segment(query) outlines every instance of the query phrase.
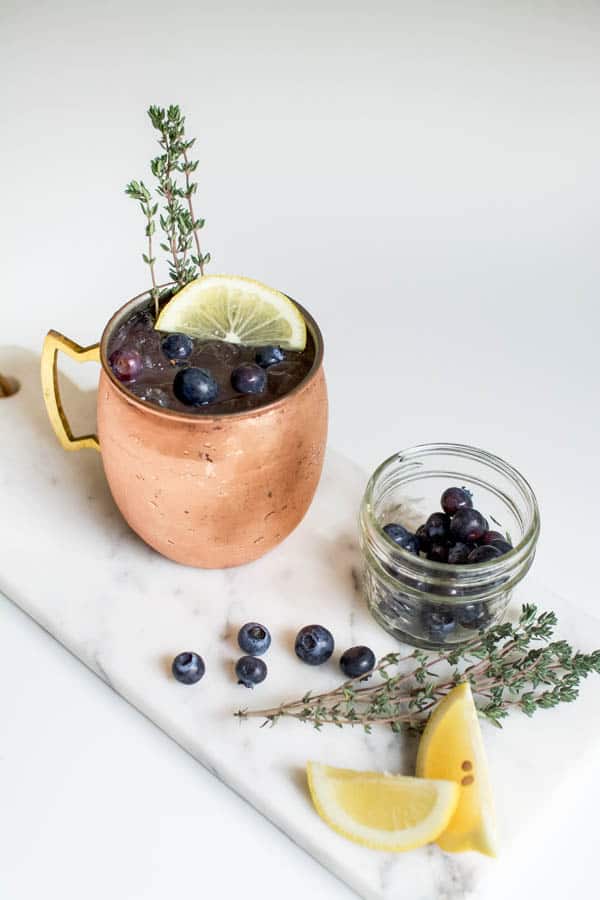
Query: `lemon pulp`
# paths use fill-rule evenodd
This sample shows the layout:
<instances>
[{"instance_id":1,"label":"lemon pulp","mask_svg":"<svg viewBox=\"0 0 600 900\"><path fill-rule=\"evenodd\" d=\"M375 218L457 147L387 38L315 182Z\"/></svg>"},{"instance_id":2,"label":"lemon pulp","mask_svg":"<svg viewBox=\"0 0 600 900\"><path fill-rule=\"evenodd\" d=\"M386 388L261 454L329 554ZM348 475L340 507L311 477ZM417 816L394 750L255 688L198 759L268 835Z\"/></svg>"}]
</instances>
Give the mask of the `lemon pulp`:
<instances>
[{"instance_id":1,"label":"lemon pulp","mask_svg":"<svg viewBox=\"0 0 600 900\"><path fill-rule=\"evenodd\" d=\"M415 848L435 840L448 824L458 802L458 787L451 782L334 768L309 761L307 768L310 793L318 813L327 824L341 835L359 844L375 849L399 852Z\"/></svg>"},{"instance_id":2,"label":"lemon pulp","mask_svg":"<svg viewBox=\"0 0 600 900\"><path fill-rule=\"evenodd\" d=\"M199 340L219 340L250 346L276 345L286 349L301 351L305 348L307 338L305 321L298 307L285 295L255 280L239 276L217 275L207 275L190 282L165 305L156 322L155 328L160 331L185 333Z\"/></svg>"}]
</instances>

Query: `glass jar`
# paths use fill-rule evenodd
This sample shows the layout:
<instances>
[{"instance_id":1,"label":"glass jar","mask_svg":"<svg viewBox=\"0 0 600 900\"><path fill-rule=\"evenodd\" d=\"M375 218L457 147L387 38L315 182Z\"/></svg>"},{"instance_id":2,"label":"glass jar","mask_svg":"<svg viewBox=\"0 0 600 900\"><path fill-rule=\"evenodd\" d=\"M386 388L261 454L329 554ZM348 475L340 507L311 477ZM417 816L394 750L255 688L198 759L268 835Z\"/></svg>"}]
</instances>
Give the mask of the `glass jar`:
<instances>
[{"instance_id":1,"label":"glass jar","mask_svg":"<svg viewBox=\"0 0 600 900\"><path fill-rule=\"evenodd\" d=\"M369 607L374 617L388 632L401 641L428 649L457 646L471 639L478 630L490 628L502 618L515 587L527 573L533 561L540 528L538 505L532 489L520 473L498 457L470 446L454 444L425 444L400 452L383 462L369 480L360 510L361 547L364 561L364 584ZM440 506L441 493L450 486L464 486L473 493L473 504L488 520L490 528L507 534L513 545L513 550L492 560L476 564L450 564L431 561L402 549L384 532L383 526L391 522L400 523L413 532Z\"/></svg>"}]
</instances>

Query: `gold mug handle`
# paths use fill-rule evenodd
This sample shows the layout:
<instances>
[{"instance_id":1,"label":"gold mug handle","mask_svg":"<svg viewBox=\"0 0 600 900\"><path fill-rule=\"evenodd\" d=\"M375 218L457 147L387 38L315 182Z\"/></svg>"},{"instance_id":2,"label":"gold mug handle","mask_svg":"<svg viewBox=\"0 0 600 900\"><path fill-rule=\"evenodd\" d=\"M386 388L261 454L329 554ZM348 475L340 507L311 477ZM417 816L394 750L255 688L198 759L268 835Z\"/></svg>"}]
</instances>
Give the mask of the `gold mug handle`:
<instances>
[{"instance_id":1,"label":"gold mug handle","mask_svg":"<svg viewBox=\"0 0 600 900\"><path fill-rule=\"evenodd\" d=\"M41 359L41 375L43 394L48 416L54 431L62 447L66 450L74 451L85 448L92 448L99 451L100 447L97 435L93 434L77 437L73 435L68 419L62 405L59 388L57 362L59 349L63 351L70 357L80 363L91 361L100 362L99 344L95 344L89 347L82 347L57 331L49 330L44 342Z\"/></svg>"}]
</instances>

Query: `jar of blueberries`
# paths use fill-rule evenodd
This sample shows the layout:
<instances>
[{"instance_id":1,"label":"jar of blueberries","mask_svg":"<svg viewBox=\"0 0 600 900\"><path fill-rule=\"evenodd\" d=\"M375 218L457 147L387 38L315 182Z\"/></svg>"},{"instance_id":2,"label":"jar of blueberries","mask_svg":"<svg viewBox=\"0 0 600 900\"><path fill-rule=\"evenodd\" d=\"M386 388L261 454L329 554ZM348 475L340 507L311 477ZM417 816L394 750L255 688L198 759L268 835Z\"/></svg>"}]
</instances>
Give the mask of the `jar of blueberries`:
<instances>
[{"instance_id":1,"label":"jar of blueberries","mask_svg":"<svg viewBox=\"0 0 600 900\"><path fill-rule=\"evenodd\" d=\"M361 506L360 523L366 597L373 616L394 637L411 645L430 649L459 646L500 621L515 589L532 565L540 528L538 504L530 485L515 468L490 453L469 446L454 444L425 444L402 451L383 462L369 480Z\"/></svg>"}]
</instances>

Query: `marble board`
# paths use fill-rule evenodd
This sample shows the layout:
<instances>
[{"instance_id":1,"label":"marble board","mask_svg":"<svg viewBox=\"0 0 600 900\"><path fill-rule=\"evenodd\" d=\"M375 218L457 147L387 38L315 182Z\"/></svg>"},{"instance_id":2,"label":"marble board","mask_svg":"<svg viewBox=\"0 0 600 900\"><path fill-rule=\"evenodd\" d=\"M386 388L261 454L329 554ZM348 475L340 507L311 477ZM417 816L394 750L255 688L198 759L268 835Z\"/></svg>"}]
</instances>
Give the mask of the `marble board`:
<instances>
[{"instance_id":1,"label":"marble board","mask_svg":"<svg viewBox=\"0 0 600 900\"><path fill-rule=\"evenodd\" d=\"M473 854L447 855L433 845L404 855L381 854L355 846L329 830L313 811L306 789L304 770L307 758L347 767L413 773L415 747L412 741L382 729L373 732L326 730L319 733L295 721L280 721L275 728L259 728L259 720L240 721L232 715L240 706L267 706L339 683L338 652L356 643L370 644L378 657L399 646L371 620L360 592L356 513L367 475L347 459L330 451L315 502L301 526L284 544L256 563L235 570L203 571L181 567L162 558L145 546L123 523L104 481L100 456L95 452L63 453L49 427L41 397L37 357L27 350L3 351L3 371L19 378L22 388L14 397L0 401L0 480L3 511L0 527L0 590L157 726L365 899L449 900L470 897L485 900L489 884L508 871L520 843L536 839L536 825L548 812L573 771L582 777L600 750L600 692L592 680L585 684L579 703L536 715L535 725L518 713L499 731L483 723L497 799L502 856L496 861ZM263 621L272 631L273 645L267 656L270 678L253 693L236 684L232 667L239 654L235 639L239 626L247 620ZM561 634L585 650L600 645L600 624L547 591L532 574L516 598L549 606L559 613ZM293 654L293 638L299 627L315 620L331 628L338 647L333 660L315 670L300 663ZM208 667L204 681L190 689L177 684L169 675L171 658L183 649L197 649ZM89 414L94 397L63 378L65 404L76 421ZM553 815L553 827L569 827Z\"/></svg>"}]
</instances>

